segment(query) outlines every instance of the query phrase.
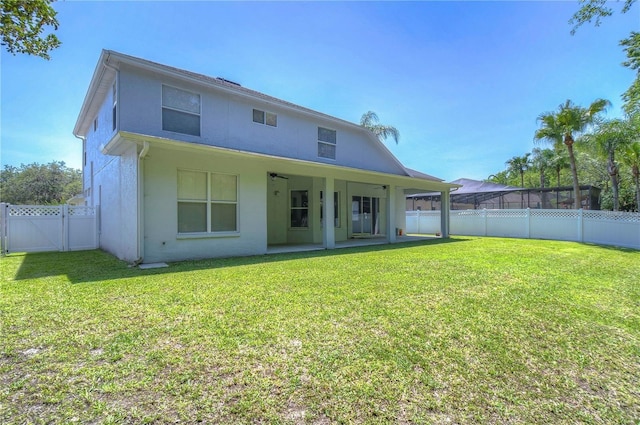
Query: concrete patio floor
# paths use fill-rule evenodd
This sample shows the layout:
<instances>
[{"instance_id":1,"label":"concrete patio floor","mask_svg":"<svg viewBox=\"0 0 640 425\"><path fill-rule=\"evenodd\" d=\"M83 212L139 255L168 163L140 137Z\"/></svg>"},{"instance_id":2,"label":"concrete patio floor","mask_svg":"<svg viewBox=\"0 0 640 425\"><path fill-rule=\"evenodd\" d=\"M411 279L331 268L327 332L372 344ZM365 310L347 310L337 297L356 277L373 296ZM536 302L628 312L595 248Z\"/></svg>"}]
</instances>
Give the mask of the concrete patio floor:
<instances>
[{"instance_id":1,"label":"concrete patio floor","mask_svg":"<svg viewBox=\"0 0 640 425\"><path fill-rule=\"evenodd\" d=\"M326 249L322 244L287 244L285 245L270 245L267 249L267 254L274 254L311 251L318 251ZM370 238L360 238L350 239L346 241L336 242L335 249L366 246L390 244L385 237L372 237ZM407 235L397 237L395 243L415 242L439 238L432 235Z\"/></svg>"}]
</instances>

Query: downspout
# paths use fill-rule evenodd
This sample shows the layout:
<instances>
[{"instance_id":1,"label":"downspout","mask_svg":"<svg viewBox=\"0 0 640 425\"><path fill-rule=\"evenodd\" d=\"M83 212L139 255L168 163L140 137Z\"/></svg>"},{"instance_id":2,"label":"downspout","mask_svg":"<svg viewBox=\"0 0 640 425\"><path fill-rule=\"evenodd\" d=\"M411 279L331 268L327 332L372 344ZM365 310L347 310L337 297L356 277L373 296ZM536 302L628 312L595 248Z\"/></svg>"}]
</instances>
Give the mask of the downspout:
<instances>
[{"instance_id":1,"label":"downspout","mask_svg":"<svg viewBox=\"0 0 640 425\"><path fill-rule=\"evenodd\" d=\"M137 173L138 187L137 194L138 192L137 209L138 214L137 225L138 236L137 239L137 251L138 263L142 263L144 258L144 160L149 150L149 142L144 140L142 149L138 156L138 168Z\"/></svg>"},{"instance_id":2,"label":"downspout","mask_svg":"<svg viewBox=\"0 0 640 425\"><path fill-rule=\"evenodd\" d=\"M86 146L86 137L79 136L74 133L74 137L82 141L82 145L83 149L81 161L82 161L82 186L83 196L86 189L85 186L85 160L86 150L85 152Z\"/></svg>"}]
</instances>

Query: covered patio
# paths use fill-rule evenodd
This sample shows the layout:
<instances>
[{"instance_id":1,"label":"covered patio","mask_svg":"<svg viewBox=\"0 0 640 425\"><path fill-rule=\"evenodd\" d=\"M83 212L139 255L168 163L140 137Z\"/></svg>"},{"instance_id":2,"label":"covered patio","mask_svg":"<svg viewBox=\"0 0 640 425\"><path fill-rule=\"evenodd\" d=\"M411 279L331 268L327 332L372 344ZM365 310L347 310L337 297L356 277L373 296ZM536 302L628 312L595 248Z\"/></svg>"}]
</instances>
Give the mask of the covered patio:
<instances>
[{"instance_id":1,"label":"covered patio","mask_svg":"<svg viewBox=\"0 0 640 425\"><path fill-rule=\"evenodd\" d=\"M327 249L322 243L317 244L294 244L272 245L268 246L266 254L275 254L312 251L319 251ZM371 238L356 238L338 242L335 243L335 249L381 245L389 244L389 243L386 237L373 237ZM397 236L394 244L412 242L419 242L440 238L438 237L426 235L405 235L403 236Z\"/></svg>"}]
</instances>

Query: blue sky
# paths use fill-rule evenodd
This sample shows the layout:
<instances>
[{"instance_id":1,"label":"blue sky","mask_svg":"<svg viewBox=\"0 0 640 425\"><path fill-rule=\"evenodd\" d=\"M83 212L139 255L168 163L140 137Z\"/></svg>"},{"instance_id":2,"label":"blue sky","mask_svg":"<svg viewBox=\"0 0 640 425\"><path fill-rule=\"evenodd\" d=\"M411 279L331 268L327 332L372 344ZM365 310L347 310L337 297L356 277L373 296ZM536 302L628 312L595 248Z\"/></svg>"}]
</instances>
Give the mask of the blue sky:
<instances>
[{"instance_id":1,"label":"blue sky","mask_svg":"<svg viewBox=\"0 0 640 425\"><path fill-rule=\"evenodd\" d=\"M608 98L614 105L607 116L620 117L620 95L633 81L633 72L619 65L626 58L618 42L640 27L640 5L628 12L604 19L601 26L585 25L572 37L568 21L579 6L577 2L228 2L55 2L60 28L56 33L63 45L52 53L52 61L1 52L1 165L62 160L72 167L81 168L81 142L71 134L100 52L105 48L211 76L223 77L264 93L353 122L369 109L376 112L383 123L396 126L402 135L398 146L390 139L386 145L407 166L450 181L461 177L482 179L505 168L505 160L532 150L537 115L557 108L566 98L585 106L597 98Z\"/></svg>"}]
</instances>

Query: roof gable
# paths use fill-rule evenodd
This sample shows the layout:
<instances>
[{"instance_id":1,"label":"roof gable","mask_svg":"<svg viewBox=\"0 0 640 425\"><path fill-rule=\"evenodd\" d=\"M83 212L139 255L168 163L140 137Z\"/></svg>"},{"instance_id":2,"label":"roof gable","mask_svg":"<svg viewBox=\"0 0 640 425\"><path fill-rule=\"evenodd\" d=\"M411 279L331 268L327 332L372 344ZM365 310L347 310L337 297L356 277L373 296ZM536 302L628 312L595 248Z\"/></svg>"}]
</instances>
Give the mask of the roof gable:
<instances>
[{"instance_id":1,"label":"roof gable","mask_svg":"<svg viewBox=\"0 0 640 425\"><path fill-rule=\"evenodd\" d=\"M367 129L357 124L316 111L242 86L225 79L208 76L143 59L108 50L103 50L94 73L74 129L74 134L78 136L84 136L91 125L94 116L116 77L117 72L122 64L169 78L181 80L193 84L218 92L240 97L250 101L257 101L274 105L279 109L291 111L309 117L321 123L328 123L335 128L342 128L359 135L374 150L378 152L379 157L389 164L384 168L396 170L391 173L410 177L441 182L442 180L414 170L407 170L380 140Z\"/></svg>"}]
</instances>

